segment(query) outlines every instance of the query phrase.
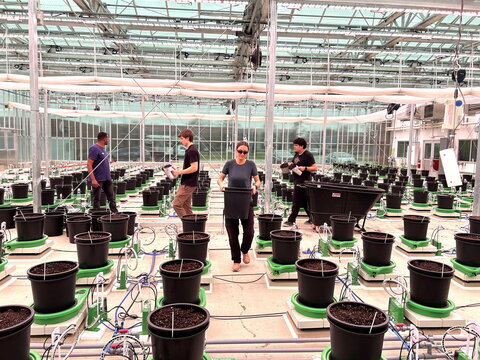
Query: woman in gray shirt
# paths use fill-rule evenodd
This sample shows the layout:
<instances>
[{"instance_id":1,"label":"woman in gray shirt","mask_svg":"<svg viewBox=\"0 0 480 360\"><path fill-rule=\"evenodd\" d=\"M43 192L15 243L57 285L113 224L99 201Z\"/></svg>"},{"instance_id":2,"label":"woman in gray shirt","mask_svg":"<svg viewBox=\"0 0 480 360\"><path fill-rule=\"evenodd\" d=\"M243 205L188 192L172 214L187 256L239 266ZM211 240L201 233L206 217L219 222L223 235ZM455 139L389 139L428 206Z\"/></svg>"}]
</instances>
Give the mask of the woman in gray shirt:
<instances>
[{"instance_id":1,"label":"woman in gray shirt","mask_svg":"<svg viewBox=\"0 0 480 360\"><path fill-rule=\"evenodd\" d=\"M246 141L241 141L236 144L236 154L235 159L229 161L225 164L217 182L221 191L223 191L223 180L228 176L228 187L241 188L251 188L253 195L260 188L261 184L255 163L246 159L250 147ZM250 263L250 257L248 253L252 243L254 235L254 218L253 207L250 203L248 218L244 219L240 219L243 229L243 237L241 246L238 239L239 233L239 224L238 219L225 218L225 224L228 234L231 251L231 257L233 262L232 269L235 272L239 272L242 256L244 264ZM254 179L255 185L252 186L252 178Z\"/></svg>"}]
</instances>

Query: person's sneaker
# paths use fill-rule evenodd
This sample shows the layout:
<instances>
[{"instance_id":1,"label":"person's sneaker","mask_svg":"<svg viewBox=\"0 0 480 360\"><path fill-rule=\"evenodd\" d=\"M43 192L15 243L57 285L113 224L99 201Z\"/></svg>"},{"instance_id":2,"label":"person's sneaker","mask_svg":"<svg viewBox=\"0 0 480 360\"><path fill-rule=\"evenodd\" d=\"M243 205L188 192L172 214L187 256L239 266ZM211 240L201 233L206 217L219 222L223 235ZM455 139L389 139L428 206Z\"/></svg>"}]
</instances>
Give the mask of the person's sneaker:
<instances>
[{"instance_id":1,"label":"person's sneaker","mask_svg":"<svg viewBox=\"0 0 480 360\"><path fill-rule=\"evenodd\" d=\"M287 221L283 223L283 226L290 227L291 227L295 224L292 222Z\"/></svg>"},{"instance_id":2,"label":"person's sneaker","mask_svg":"<svg viewBox=\"0 0 480 360\"><path fill-rule=\"evenodd\" d=\"M248 253L247 254L243 254L243 263L245 264L249 264L251 260L250 261L250 257Z\"/></svg>"},{"instance_id":3,"label":"person's sneaker","mask_svg":"<svg viewBox=\"0 0 480 360\"><path fill-rule=\"evenodd\" d=\"M232 271L235 272L239 272L241 265L240 263L233 263L232 267Z\"/></svg>"}]
</instances>

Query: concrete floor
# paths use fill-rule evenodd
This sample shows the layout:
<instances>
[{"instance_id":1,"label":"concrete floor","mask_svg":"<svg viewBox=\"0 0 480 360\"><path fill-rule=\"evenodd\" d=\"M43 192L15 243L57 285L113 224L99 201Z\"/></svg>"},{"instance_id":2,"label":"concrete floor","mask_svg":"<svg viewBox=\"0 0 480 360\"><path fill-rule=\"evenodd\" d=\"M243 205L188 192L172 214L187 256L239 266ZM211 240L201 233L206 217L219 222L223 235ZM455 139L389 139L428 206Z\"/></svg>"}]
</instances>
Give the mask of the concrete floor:
<instances>
[{"instance_id":1,"label":"concrete floor","mask_svg":"<svg viewBox=\"0 0 480 360\"><path fill-rule=\"evenodd\" d=\"M217 191L216 182L212 181L212 192L208 211L210 215L206 231L212 235L209 247L209 258L212 264L212 285L206 286L207 308L212 316L207 335L207 341L242 339L285 339L329 337L329 330L298 330L287 313L287 302L297 289L296 281L270 281L265 275L265 265L266 255L257 255L254 250L250 251L252 262L248 265L243 265L239 273L232 273L228 240L222 226L223 195ZM66 235L53 238L53 247L39 256L8 256L9 264L16 267L11 278L4 279L0 284L0 305L11 304L32 304L32 299L29 281L25 277L27 268L45 261L62 260L76 260L75 245L69 243ZM269 344L207 345L207 349L216 358L261 359L311 359L319 352L285 353L284 349L320 349L327 346L328 342L292 344ZM142 248L146 253L168 247L168 236L165 232L166 225L175 224L180 231L182 222L176 217L160 218L156 216L138 216L140 225L153 227L157 234L155 242ZM442 219L430 216L429 236L436 226L442 225L445 229L440 232L440 239L445 249L456 247L453 237L468 220ZM372 285L363 283L352 290L365 302L384 309L388 309L388 296L380 284ZM449 297L458 306L479 302L479 286L466 286L457 280L452 280ZM398 238L404 232L401 218L367 219L366 226L367 231L379 231L391 233ZM407 263L409 259L426 256L449 264L449 255L438 257L420 254L407 254L395 247L391 258L397 264L395 274L408 276ZM302 252L318 244L319 235L308 225L303 224L305 218L300 217L297 222L303 235L301 245L302 257L309 257ZM480 320L480 307L458 309L456 313L468 322ZM130 277L150 271L153 256L143 255L136 270L129 273ZM125 295L125 291L112 291L108 296L108 308L112 307L119 303ZM113 334L108 329L99 339L89 339L81 337L80 344L93 343L106 343ZM275 313L275 317L258 317L247 319L217 319L222 316L240 316ZM130 198L128 202L122 203L121 208L125 210L139 209L140 198ZM340 264L340 273L345 273L350 256L342 255L342 262L336 256L330 259ZM443 334L444 329L435 328L431 329L423 328L424 334ZM155 272L167 256L160 255L155 257ZM245 351L277 349L278 353L265 354ZM223 348L238 349L238 354L221 353ZM43 344L45 337L33 337L32 343ZM131 312L141 315L141 307L136 303ZM386 341L385 346L400 346L400 341ZM152 291L143 290L143 299L152 298ZM398 356L398 350L385 351L383 355ZM81 349L72 354L93 352L98 356L98 351ZM342 284L337 283L335 293L338 298ZM146 241L151 238L149 234L142 234L141 238ZM126 323L130 325L139 320L130 320ZM114 261L118 262L118 256L110 256ZM418 213L408 210L404 213ZM15 229L10 234L15 237ZM126 304L130 305L131 301L127 299ZM391 337L392 333L388 332L387 336Z\"/></svg>"}]
</instances>

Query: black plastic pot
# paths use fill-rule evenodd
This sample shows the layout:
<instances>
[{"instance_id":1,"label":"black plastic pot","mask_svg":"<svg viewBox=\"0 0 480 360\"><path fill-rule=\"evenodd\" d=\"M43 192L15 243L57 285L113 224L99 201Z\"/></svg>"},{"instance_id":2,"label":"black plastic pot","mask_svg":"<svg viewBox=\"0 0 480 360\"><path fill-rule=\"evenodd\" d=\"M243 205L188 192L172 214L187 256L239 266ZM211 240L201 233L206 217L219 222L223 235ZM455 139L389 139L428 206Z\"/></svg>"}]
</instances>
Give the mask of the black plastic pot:
<instances>
[{"instance_id":1,"label":"black plastic pot","mask_svg":"<svg viewBox=\"0 0 480 360\"><path fill-rule=\"evenodd\" d=\"M252 193L251 189L226 187L224 190L224 201L225 205L224 210L225 218L236 219L244 219L248 218L249 210L250 205L252 197Z\"/></svg>"},{"instance_id":2,"label":"black plastic pot","mask_svg":"<svg viewBox=\"0 0 480 360\"><path fill-rule=\"evenodd\" d=\"M115 184L117 184L117 191L116 193L120 195L125 194L127 182L125 181L119 181Z\"/></svg>"},{"instance_id":3,"label":"black plastic pot","mask_svg":"<svg viewBox=\"0 0 480 360\"><path fill-rule=\"evenodd\" d=\"M414 190L413 193L413 201L414 203L425 204L428 202L428 196L429 192L428 191L418 190Z\"/></svg>"},{"instance_id":4,"label":"black plastic pot","mask_svg":"<svg viewBox=\"0 0 480 360\"><path fill-rule=\"evenodd\" d=\"M38 214L33 214L15 215L14 219L17 232L17 241L28 241L42 239L43 235L44 223L45 215L40 213Z\"/></svg>"},{"instance_id":5,"label":"black plastic pot","mask_svg":"<svg viewBox=\"0 0 480 360\"><path fill-rule=\"evenodd\" d=\"M417 241L424 241L427 237L428 225L430 221L429 217L418 215L403 215L404 229L404 235L406 239Z\"/></svg>"},{"instance_id":6,"label":"black plastic pot","mask_svg":"<svg viewBox=\"0 0 480 360\"><path fill-rule=\"evenodd\" d=\"M422 305L437 308L443 308L448 306L448 296L450 285L450 283L454 273L454 269L448 265L429 260L417 260L408 260L408 268L410 272L410 296L411 300ZM423 268L425 265L438 267L437 271L428 270Z\"/></svg>"},{"instance_id":7,"label":"black plastic pot","mask_svg":"<svg viewBox=\"0 0 480 360\"><path fill-rule=\"evenodd\" d=\"M353 234L355 225L357 222L357 218L352 216L344 215L330 215L330 220L332 228L332 239L339 241L349 241L353 240L354 236Z\"/></svg>"},{"instance_id":8,"label":"black plastic pot","mask_svg":"<svg viewBox=\"0 0 480 360\"><path fill-rule=\"evenodd\" d=\"M70 197L71 197L73 188L72 184L66 184L62 185L58 185L56 186L57 196L58 199L66 199Z\"/></svg>"},{"instance_id":9,"label":"black plastic pot","mask_svg":"<svg viewBox=\"0 0 480 360\"><path fill-rule=\"evenodd\" d=\"M110 214L108 215L104 215L100 218L100 222L102 227L102 231L110 233L112 236L112 242L125 240L128 236L127 234L128 228L129 216L120 214Z\"/></svg>"},{"instance_id":10,"label":"black plastic pot","mask_svg":"<svg viewBox=\"0 0 480 360\"><path fill-rule=\"evenodd\" d=\"M353 185L362 185L363 179L362 179L358 177L353 177L352 179Z\"/></svg>"},{"instance_id":11,"label":"black plastic pot","mask_svg":"<svg viewBox=\"0 0 480 360\"><path fill-rule=\"evenodd\" d=\"M480 234L480 216L470 216L469 219L469 232L472 233L476 234Z\"/></svg>"},{"instance_id":12,"label":"black plastic pot","mask_svg":"<svg viewBox=\"0 0 480 360\"><path fill-rule=\"evenodd\" d=\"M258 221L259 231L259 238L263 240L270 240L270 232L276 230L280 230L282 225L282 216L273 214L262 214L257 217Z\"/></svg>"},{"instance_id":13,"label":"black plastic pot","mask_svg":"<svg viewBox=\"0 0 480 360\"><path fill-rule=\"evenodd\" d=\"M358 219L365 217L373 206L381 197L385 193L382 189L370 187L342 184L342 185L319 183L309 182L305 184L307 191L309 205L313 223L316 224L321 224L325 223L329 224L331 215L350 214Z\"/></svg>"},{"instance_id":14,"label":"black plastic pot","mask_svg":"<svg viewBox=\"0 0 480 360\"><path fill-rule=\"evenodd\" d=\"M178 259L167 261L160 265L160 273L162 277L164 289L164 299L163 303L164 305L181 302L184 303L198 304L200 300L199 297L201 277L201 272L202 274L204 266L201 261L193 259ZM184 262L188 261L196 263L198 267L193 270L172 271L165 269L169 265L182 264L182 260Z\"/></svg>"},{"instance_id":15,"label":"black plastic pot","mask_svg":"<svg viewBox=\"0 0 480 360\"><path fill-rule=\"evenodd\" d=\"M132 211L125 211L117 213L120 214L127 215L129 216L127 234L130 236L134 235L135 230L135 226L137 213Z\"/></svg>"},{"instance_id":16,"label":"black plastic pot","mask_svg":"<svg viewBox=\"0 0 480 360\"><path fill-rule=\"evenodd\" d=\"M391 264L390 262L393 245L395 238L393 235L385 233L377 232L362 232L363 250L363 260L366 264L374 266L387 266Z\"/></svg>"},{"instance_id":17,"label":"black plastic pot","mask_svg":"<svg viewBox=\"0 0 480 360\"><path fill-rule=\"evenodd\" d=\"M6 207L0 208L0 224L5 221L6 225L6 229L10 229L15 228L14 216L16 215L16 207L13 206L10 206Z\"/></svg>"},{"instance_id":18,"label":"black plastic pot","mask_svg":"<svg viewBox=\"0 0 480 360\"><path fill-rule=\"evenodd\" d=\"M378 189L379 188L385 191L386 192L390 191L389 190L390 185L389 184L384 182L385 183L378 183L377 187L378 185Z\"/></svg>"},{"instance_id":19,"label":"black plastic pot","mask_svg":"<svg viewBox=\"0 0 480 360\"><path fill-rule=\"evenodd\" d=\"M158 191L148 190L144 190L143 192L142 190L143 204L145 206L157 206L158 204L159 193Z\"/></svg>"},{"instance_id":20,"label":"black plastic pot","mask_svg":"<svg viewBox=\"0 0 480 360\"><path fill-rule=\"evenodd\" d=\"M102 227L100 221L99 222L100 217L105 216L103 215L108 215L111 213L110 210L106 209L90 209L89 211L89 215L91 218L91 230L94 231L102 231Z\"/></svg>"},{"instance_id":21,"label":"black plastic pot","mask_svg":"<svg viewBox=\"0 0 480 360\"><path fill-rule=\"evenodd\" d=\"M258 197L259 193L257 191L256 193L252 195L252 206L258 206ZM290 201L291 197L293 197L293 189L287 189L286 201ZM292 191L287 191L290 190Z\"/></svg>"},{"instance_id":22,"label":"black plastic pot","mask_svg":"<svg viewBox=\"0 0 480 360\"><path fill-rule=\"evenodd\" d=\"M193 231L198 232L205 232L206 223L208 218L208 215L200 214L194 214L190 215L186 215L181 217L183 232L191 232Z\"/></svg>"},{"instance_id":23,"label":"black plastic pot","mask_svg":"<svg viewBox=\"0 0 480 360\"><path fill-rule=\"evenodd\" d=\"M402 196L405 191L405 187L402 185L398 185L396 184L391 186L391 193L402 194Z\"/></svg>"},{"instance_id":24,"label":"black plastic pot","mask_svg":"<svg viewBox=\"0 0 480 360\"><path fill-rule=\"evenodd\" d=\"M318 259L301 259L296 261L296 268L298 276L298 286L299 294L298 301L307 306L315 308L325 308L335 300L333 299L336 277L338 274L338 265L329 261ZM312 264L321 268L318 270L312 268ZM322 265L329 268L327 269L323 269Z\"/></svg>"},{"instance_id":25,"label":"black plastic pot","mask_svg":"<svg viewBox=\"0 0 480 360\"><path fill-rule=\"evenodd\" d=\"M4 199L5 189L0 187L0 205L3 204L4 204Z\"/></svg>"},{"instance_id":26,"label":"black plastic pot","mask_svg":"<svg viewBox=\"0 0 480 360\"><path fill-rule=\"evenodd\" d=\"M62 178L62 184L65 185L72 185L73 181L73 176L71 175L63 175Z\"/></svg>"},{"instance_id":27,"label":"black plastic pot","mask_svg":"<svg viewBox=\"0 0 480 360\"><path fill-rule=\"evenodd\" d=\"M421 175L422 177L426 177L429 176L429 170L421 170Z\"/></svg>"},{"instance_id":28,"label":"black plastic pot","mask_svg":"<svg viewBox=\"0 0 480 360\"><path fill-rule=\"evenodd\" d=\"M87 232L78 234L74 236L77 252L79 267L83 269L93 269L103 267L108 264L108 260L109 244L111 240L111 234L104 232Z\"/></svg>"},{"instance_id":29,"label":"black plastic pot","mask_svg":"<svg viewBox=\"0 0 480 360\"><path fill-rule=\"evenodd\" d=\"M202 359L205 348L205 332L209 325L210 314L205 308L190 304L182 304L176 303L156 310L149 314L147 319L149 332L152 340L152 351L154 360L185 360ZM152 321L158 312L163 311L176 312L169 308L179 308L194 309L205 314L205 320L199 324L190 327L177 329L175 327L172 332L172 326L166 327L159 326Z\"/></svg>"},{"instance_id":30,"label":"black plastic pot","mask_svg":"<svg viewBox=\"0 0 480 360\"><path fill-rule=\"evenodd\" d=\"M136 188L136 178L130 178L126 180L126 190L135 190Z\"/></svg>"},{"instance_id":31,"label":"black plastic pot","mask_svg":"<svg viewBox=\"0 0 480 360\"><path fill-rule=\"evenodd\" d=\"M353 175L348 175L344 174L343 176L342 174L342 181L346 183L347 183L351 182L352 176Z\"/></svg>"},{"instance_id":32,"label":"black plastic pot","mask_svg":"<svg viewBox=\"0 0 480 360\"><path fill-rule=\"evenodd\" d=\"M43 189L41 192L41 204L42 206L49 205L53 205L55 201L55 190L51 189Z\"/></svg>"},{"instance_id":33,"label":"black plastic pot","mask_svg":"<svg viewBox=\"0 0 480 360\"><path fill-rule=\"evenodd\" d=\"M290 264L294 264L298 260L300 247L300 242L302 239L302 235L300 232L291 230L275 230L271 231L270 235L272 242L272 251L273 255L272 259L274 263L283 265Z\"/></svg>"},{"instance_id":34,"label":"black plastic pot","mask_svg":"<svg viewBox=\"0 0 480 360\"><path fill-rule=\"evenodd\" d=\"M399 209L401 208L402 194L400 193L392 193L386 195L386 204L387 208L394 209Z\"/></svg>"},{"instance_id":35,"label":"black plastic pot","mask_svg":"<svg viewBox=\"0 0 480 360\"><path fill-rule=\"evenodd\" d=\"M424 183L423 179L413 179L413 187L417 187L418 188L423 187L423 181Z\"/></svg>"},{"instance_id":36,"label":"black plastic pot","mask_svg":"<svg viewBox=\"0 0 480 360\"><path fill-rule=\"evenodd\" d=\"M427 182L427 190L430 192L437 192L438 190L438 184L439 186L438 182L434 181L436 182Z\"/></svg>"},{"instance_id":37,"label":"black plastic pot","mask_svg":"<svg viewBox=\"0 0 480 360\"><path fill-rule=\"evenodd\" d=\"M12 326L0 330L0 349L2 354L2 358L7 359L11 359L26 360L30 359L29 353L30 349L30 340L31 328L34 318L34 310L30 307L22 305L5 305L0 307L0 314L9 311L24 311L29 314L26 319Z\"/></svg>"},{"instance_id":38,"label":"black plastic pot","mask_svg":"<svg viewBox=\"0 0 480 360\"><path fill-rule=\"evenodd\" d=\"M444 194L437 194L437 204L438 208L445 209L452 209L453 207L454 198L456 198L452 195Z\"/></svg>"},{"instance_id":39,"label":"black plastic pot","mask_svg":"<svg viewBox=\"0 0 480 360\"><path fill-rule=\"evenodd\" d=\"M14 199L21 199L26 198L28 197L28 193L29 185L24 183L15 183L17 184L12 184L11 188L12 190L12 195Z\"/></svg>"},{"instance_id":40,"label":"black plastic pot","mask_svg":"<svg viewBox=\"0 0 480 360\"><path fill-rule=\"evenodd\" d=\"M50 179L49 177L50 187L52 189L56 189L56 185L61 185L62 183L62 178L60 177L51 177Z\"/></svg>"},{"instance_id":41,"label":"black plastic pot","mask_svg":"<svg viewBox=\"0 0 480 360\"><path fill-rule=\"evenodd\" d=\"M327 306L327 318L330 324L330 331L331 349L330 360L372 360L381 359L383 345L384 335L388 328L388 316L380 309L371 305L358 302L337 302ZM355 308L365 309L371 320L374 325L356 325L351 321L347 322L335 316L336 307L346 307L349 314L356 312Z\"/></svg>"},{"instance_id":42,"label":"black plastic pot","mask_svg":"<svg viewBox=\"0 0 480 360\"><path fill-rule=\"evenodd\" d=\"M139 175L138 174L135 178L136 182L135 186L137 187L135 188L141 188L142 186L143 181L143 177Z\"/></svg>"},{"instance_id":43,"label":"black plastic pot","mask_svg":"<svg viewBox=\"0 0 480 360\"><path fill-rule=\"evenodd\" d=\"M80 216L67 217L66 222L67 230L70 243L74 243L74 238L77 234L86 232L90 231L92 220L91 216L79 215Z\"/></svg>"},{"instance_id":44,"label":"black plastic pot","mask_svg":"<svg viewBox=\"0 0 480 360\"><path fill-rule=\"evenodd\" d=\"M476 234L464 233L458 233L454 235L456 243L456 260L460 263L467 266L476 267L480 267L480 235Z\"/></svg>"},{"instance_id":45,"label":"black plastic pot","mask_svg":"<svg viewBox=\"0 0 480 360\"><path fill-rule=\"evenodd\" d=\"M181 259L194 259L200 261L206 266L206 261L208 249L208 243L210 240L210 235L203 232L196 232L184 232L177 235L176 240L177 240L178 256ZM195 235L195 239L191 238Z\"/></svg>"},{"instance_id":46,"label":"black plastic pot","mask_svg":"<svg viewBox=\"0 0 480 360\"><path fill-rule=\"evenodd\" d=\"M58 212L53 211L53 212L45 212L44 228L43 233L50 237L61 236L63 233L64 217L64 213Z\"/></svg>"},{"instance_id":47,"label":"black plastic pot","mask_svg":"<svg viewBox=\"0 0 480 360\"><path fill-rule=\"evenodd\" d=\"M199 207L205 207L207 204L207 200L208 190L206 189L200 189L198 188L193 192L192 197L192 206Z\"/></svg>"},{"instance_id":48,"label":"black plastic pot","mask_svg":"<svg viewBox=\"0 0 480 360\"><path fill-rule=\"evenodd\" d=\"M33 205L23 205L21 206L16 206L16 215L28 214L32 214L33 212Z\"/></svg>"},{"instance_id":49,"label":"black plastic pot","mask_svg":"<svg viewBox=\"0 0 480 360\"><path fill-rule=\"evenodd\" d=\"M44 264L35 265L27 270L27 277L31 282L34 304L34 308L36 312L46 314L58 312L71 308L75 303L75 296L76 274L78 271L78 264L71 261L56 261L45 263L47 266L51 263L66 263L71 264L72 268L65 271L53 274L36 274L31 271L37 267L44 267Z\"/></svg>"}]
</instances>

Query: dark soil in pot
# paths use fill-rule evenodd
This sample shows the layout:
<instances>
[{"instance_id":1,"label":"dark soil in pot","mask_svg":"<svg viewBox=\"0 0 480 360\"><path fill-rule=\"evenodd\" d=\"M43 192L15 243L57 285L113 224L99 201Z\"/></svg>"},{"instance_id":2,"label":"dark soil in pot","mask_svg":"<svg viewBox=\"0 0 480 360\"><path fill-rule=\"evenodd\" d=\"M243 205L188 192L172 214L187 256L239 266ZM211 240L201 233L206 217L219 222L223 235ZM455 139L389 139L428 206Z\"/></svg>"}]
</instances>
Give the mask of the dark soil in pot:
<instances>
[{"instance_id":1,"label":"dark soil in pot","mask_svg":"<svg viewBox=\"0 0 480 360\"><path fill-rule=\"evenodd\" d=\"M390 265L391 254L395 237L390 234L378 232L362 232L363 250L363 260L366 264L374 266L386 266Z\"/></svg>"},{"instance_id":2,"label":"dark soil in pot","mask_svg":"<svg viewBox=\"0 0 480 360\"><path fill-rule=\"evenodd\" d=\"M121 214L113 214L108 215L104 215L100 218L100 222L102 227L102 231L110 233L112 236L112 241L120 241L124 240L128 237L127 233L128 229L129 216Z\"/></svg>"},{"instance_id":3,"label":"dark soil in pot","mask_svg":"<svg viewBox=\"0 0 480 360\"><path fill-rule=\"evenodd\" d=\"M183 360L202 359L205 348L205 332L209 325L210 315L207 310L201 307L189 304L172 304L174 305L165 306L150 313L147 319L148 329L152 339L152 347L154 360L167 359Z\"/></svg>"},{"instance_id":4,"label":"dark soil in pot","mask_svg":"<svg viewBox=\"0 0 480 360\"><path fill-rule=\"evenodd\" d=\"M439 262L428 260L410 260L408 263L408 268L410 272L410 290L411 300L422 305L437 308L442 308L448 306L448 296L451 279L454 273L454 269L448 265Z\"/></svg>"},{"instance_id":5,"label":"dark soil in pot","mask_svg":"<svg viewBox=\"0 0 480 360\"><path fill-rule=\"evenodd\" d=\"M208 219L208 215L198 214L192 214L190 215L185 215L181 217L183 232L193 232L191 231L205 232L206 223Z\"/></svg>"},{"instance_id":6,"label":"dark soil in pot","mask_svg":"<svg viewBox=\"0 0 480 360\"><path fill-rule=\"evenodd\" d=\"M276 230L280 230L283 218L279 215L271 214L262 214L257 217L258 221L259 231L259 238L263 240L270 240L270 232Z\"/></svg>"},{"instance_id":7,"label":"dark soil in pot","mask_svg":"<svg viewBox=\"0 0 480 360\"><path fill-rule=\"evenodd\" d=\"M333 297L336 277L338 274L338 266L334 263L328 261L317 259L301 259L296 262L296 267L298 275L299 302L307 306L315 308L324 308L334 301Z\"/></svg>"},{"instance_id":8,"label":"dark soil in pot","mask_svg":"<svg viewBox=\"0 0 480 360\"><path fill-rule=\"evenodd\" d=\"M27 270L27 274L28 278L31 282L35 311L41 313L53 313L62 311L72 307L75 303L75 294L76 274L78 271L78 264L70 261L55 261L36 265Z\"/></svg>"},{"instance_id":9,"label":"dark soil in pot","mask_svg":"<svg viewBox=\"0 0 480 360\"><path fill-rule=\"evenodd\" d=\"M388 328L388 316L380 309L367 304L355 302L337 302L328 306L327 311L327 317L330 324L331 350L330 360L365 360L380 359L382 351L384 335Z\"/></svg>"},{"instance_id":10,"label":"dark soil in pot","mask_svg":"<svg viewBox=\"0 0 480 360\"><path fill-rule=\"evenodd\" d=\"M456 260L463 265L475 267L480 267L480 234L457 233L454 237L456 242Z\"/></svg>"},{"instance_id":11,"label":"dark soil in pot","mask_svg":"<svg viewBox=\"0 0 480 360\"><path fill-rule=\"evenodd\" d=\"M88 232L77 234L75 237L79 267L83 269L90 269L99 268L107 265L108 263L109 242L111 241L111 236L109 233L101 232Z\"/></svg>"},{"instance_id":12,"label":"dark soil in pot","mask_svg":"<svg viewBox=\"0 0 480 360\"><path fill-rule=\"evenodd\" d=\"M160 273L162 277L164 288L164 305L181 302L186 303L198 304L200 300L199 296L201 276L204 266L202 262L194 259L179 259L175 260L170 260L160 265Z\"/></svg>"},{"instance_id":13,"label":"dark soil in pot","mask_svg":"<svg viewBox=\"0 0 480 360\"><path fill-rule=\"evenodd\" d=\"M0 348L2 352L2 358L8 359L29 360L31 326L34 318L34 311L31 307L20 305L6 305L0 307Z\"/></svg>"},{"instance_id":14,"label":"dark soil in pot","mask_svg":"<svg viewBox=\"0 0 480 360\"><path fill-rule=\"evenodd\" d=\"M300 248L300 242L302 238L302 234L299 232L291 230L275 230L270 233L272 244L273 262L284 265L289 264L294 264L298 259L299 252Z\"/></svg>"},{"instance_id":15,"label":"dark soil in pot","mask_svg":"<svg viewBox=\"0 0 480 360\"><path fill-rule=\"evenodd\" d=\"M43 236L45 214L31 214L15 215L14 219L17 232L17 237L18 241L28 241L41 239Z\"/></svg>"},{"instance_id":16,"label":"dark soil in pot","mask_svg":"<svg viewBox=\"0 0 480 360\"><path fill-rule=\"evenodd\" d=\"M345 215L331 215L330 218L332 229L332 239L339 241L349 241L353 240L354 236L354 228L357 221L356 217Z\"/></svg>"},{"instance_id":17,"label":"dark soil in pot","mask_svg":"<svg viewBox=\"0 0 480 360\"><path fill-rule=\"evenodd\" d=\"M427 239L428 226L430 221L428 217L424 216L412 215L406 215L403 217L404 227L404 235L407 239L417 241L421 241Z\"/></svg>"}]
</instances>

